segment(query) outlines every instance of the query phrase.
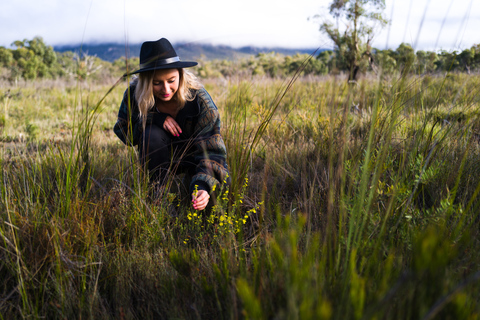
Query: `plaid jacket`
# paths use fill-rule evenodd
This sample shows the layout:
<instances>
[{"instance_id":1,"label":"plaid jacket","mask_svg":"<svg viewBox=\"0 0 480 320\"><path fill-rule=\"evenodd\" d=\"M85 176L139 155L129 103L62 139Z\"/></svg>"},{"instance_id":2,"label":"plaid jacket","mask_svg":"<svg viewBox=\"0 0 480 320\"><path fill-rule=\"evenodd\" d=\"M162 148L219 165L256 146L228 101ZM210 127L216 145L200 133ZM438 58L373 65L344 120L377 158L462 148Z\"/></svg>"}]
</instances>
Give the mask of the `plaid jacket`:
<instances>
[{"instance_id":1,"label":"plaid jacket","mask_svg":"<svg viewBox=\"0 0 480 320\"><path fill-rule=\"evenodd\" d=\"M195 165L195 169L190 186L192 192L195 186L210 192L228 179L228 167L226 161L226 148L220 132L220 119L217 107L206 90L203 88L196 91L195 100L188 101L180 111L175 119L182 129L180 140L190 141L192 146L189 150ZM124 144L131 146L138 145L142 140L143 130L135 94L135 82L125 92L118 114L118 118L114 128L115 133ZM151 125L155 114L155 125L162 125L168 115L157 111L153 109L147 116L147 125Z\"/></svg>"}]
</instances>

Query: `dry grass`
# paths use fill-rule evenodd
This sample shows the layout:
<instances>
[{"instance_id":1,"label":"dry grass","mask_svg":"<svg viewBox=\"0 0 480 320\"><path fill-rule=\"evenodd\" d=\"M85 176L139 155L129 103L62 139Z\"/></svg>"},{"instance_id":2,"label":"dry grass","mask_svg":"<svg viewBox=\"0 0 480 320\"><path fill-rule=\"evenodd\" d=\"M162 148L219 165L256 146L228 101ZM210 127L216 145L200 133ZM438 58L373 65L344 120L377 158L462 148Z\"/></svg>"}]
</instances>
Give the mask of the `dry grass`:
<instances>
[{"instance_id":1,"label":"dry grass","mask_svg":"<svg viewBox=\"0 0 480 320\"><path fill-rule=\"evenodd\" d=\"M478 213L480 185L478 131L479 80L478 76L457 75L440 78L427 77L385 82L367 79L352 87L334 78L299 78L292 87L280 80L263 79L222 81L208 80L205 85L220 108L233 184L228 193L220 193L218 208L211 213L196 213L178 199L173 189L154 198L138 163L134 149L123 146L111 132L125 84L119 85L102 100L110 88L104 85L26 84L0 90L3 114L0 159L2 163L1 182L0 272L2 279L0 310L3 317L102 318L415 318L436 316L461 319L478 316Z\"/></svg>"}]
</instances>

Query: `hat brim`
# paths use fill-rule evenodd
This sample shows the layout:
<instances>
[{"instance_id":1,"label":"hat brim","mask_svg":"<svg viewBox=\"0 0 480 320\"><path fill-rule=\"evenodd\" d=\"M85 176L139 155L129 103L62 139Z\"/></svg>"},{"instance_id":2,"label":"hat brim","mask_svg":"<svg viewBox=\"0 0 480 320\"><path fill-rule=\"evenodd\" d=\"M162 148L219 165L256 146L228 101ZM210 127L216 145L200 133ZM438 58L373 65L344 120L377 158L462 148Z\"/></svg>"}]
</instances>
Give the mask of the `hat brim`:
<instances>
[{"instance_id":1,"label":"hat brim","mask_svg":"<svg viewBox=\"0 0 480 320\"><path fill-rule=\"evenodd\" d=\"M180 61L169 64L159 65L151 67L141 68L135 71L123 74L125 75L123 76L129 75L136 74L144 72L157 70L166 69L170 69L187 68L192 67L198 65L198 63L197 62L185 61Z\"/></svg>"}]
</instances>

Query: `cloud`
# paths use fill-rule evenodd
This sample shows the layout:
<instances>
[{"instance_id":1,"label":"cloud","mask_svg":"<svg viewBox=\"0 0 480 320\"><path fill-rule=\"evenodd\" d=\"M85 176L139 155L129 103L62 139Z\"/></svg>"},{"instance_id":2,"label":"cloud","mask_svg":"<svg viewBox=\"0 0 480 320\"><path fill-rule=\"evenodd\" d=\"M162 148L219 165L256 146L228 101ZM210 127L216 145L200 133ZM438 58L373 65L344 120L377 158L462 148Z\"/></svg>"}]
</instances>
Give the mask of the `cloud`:
<instances>
[{"instance_id":1,"label":"cloud","mask_svg":"<svg viewBox=\"0 0 480 320\"><path fill-rule=\"evenodd\" d=\"M184 41L203 42L236 46L254 45L259 46L306 47L328 47L332 44L319 30L318 22L307 19L323 12L328 14L328 5L332 0L297 0L293 3L289 0L201 0L179 0L175 1L141 0L68 0L17 0L4 2L0 11L0 45L8 46L15 40L31 39L35 36L42 36L47 44L77 44L81 42L118 42L136 43L166 37L173 42ZM387 42L388 29L383 30L376 38L374 45L380 49L388 45L395 48L403 41L415 43L423 15L425 16L418 40L418 47L433 46L439 34L439 44L442 48L462 45L466 47L480 42L477 30L480 29L479 4L471 0L456 0L448 11L451 0L387 0L386 17L390 16L394 4L390 37ZM441 24L446 16L446 22L441 29ZM468 17L468 24L464 23Z\"/></svg>"},{"instance_id":2,"label":"cloud","mask_svg":"<svg viewBox=\"0 0 480 320\"><path fill-rule=\"evenodd\" d=\"M413 45L417 43L417 49L432 50L442 49L452 50L469 47L476 43L480 43L480 38L477 31L480 27L480 16L475 12L479 12L479 6L475 1L467 0L445 0L441 1L417 0L412 0L403 2L387 2L389 5L386 10L387 15L392 21L388 43L389 47L396 47L402 42L406 42ZM378 47L383 49L387 41L388 29L385 29L377 38L375 43ZM392 4L394 4L393 15L391 18Z\"/></svg>"}]
</instances>

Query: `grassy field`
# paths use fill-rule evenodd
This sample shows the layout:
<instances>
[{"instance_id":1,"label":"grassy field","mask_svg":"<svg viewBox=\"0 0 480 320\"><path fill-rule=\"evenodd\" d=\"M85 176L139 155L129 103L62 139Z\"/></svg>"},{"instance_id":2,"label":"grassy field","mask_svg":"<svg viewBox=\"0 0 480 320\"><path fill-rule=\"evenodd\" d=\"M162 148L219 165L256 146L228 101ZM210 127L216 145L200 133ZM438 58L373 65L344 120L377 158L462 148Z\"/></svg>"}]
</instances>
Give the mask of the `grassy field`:
<instances>
[{"instance_id":1,"label":"grassy field","mask_svg":"<svg viewBox=\"0 0 480 320\"><path fill-rule=\"evenodd\" d=\"M355 84L347 84L344 79L326 78L209 80L204 83L219 108L227 147L232 186L220 191L215 208L210 212L194 212L182 198L178 177L172 177L169 190L154 196L138 163L136 151L123 145L111 132L126 82L104 84L49 82L34 82L0 89L0 159L1 165L0 236L0 314L3 319L21 318L76 319L97 318L130 319L160 318L177 319L476 319L480 313L479 199L480 185L480 75L450 74L445 75L386 79L366 78Z\"/></svg>"}]
</instances>

